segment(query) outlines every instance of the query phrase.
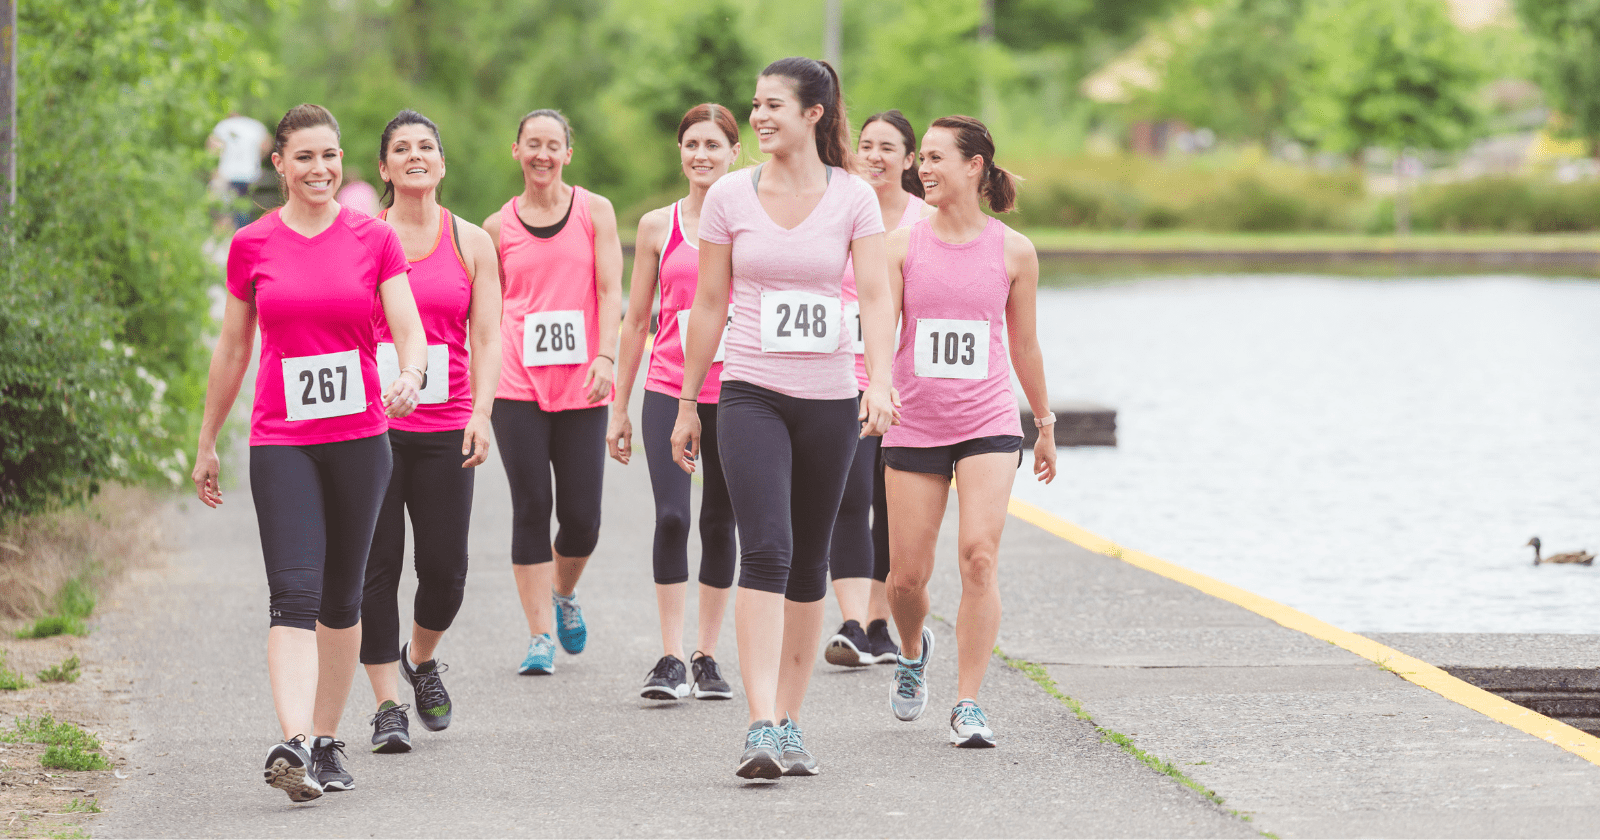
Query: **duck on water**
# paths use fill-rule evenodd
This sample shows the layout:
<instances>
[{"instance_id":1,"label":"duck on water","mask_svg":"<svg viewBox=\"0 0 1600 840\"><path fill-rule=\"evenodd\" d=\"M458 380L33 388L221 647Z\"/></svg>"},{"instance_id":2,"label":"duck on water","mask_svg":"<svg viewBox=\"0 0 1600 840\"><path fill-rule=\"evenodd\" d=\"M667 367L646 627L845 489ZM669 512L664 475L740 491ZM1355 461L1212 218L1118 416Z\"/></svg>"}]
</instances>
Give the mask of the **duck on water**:
<instances>
[{"instance_id":1,"label":"duck on water","mask_svg":"<svg viewBox=\"0 0 1600 840\"><path fill-rule=\"evenodd\" d=\"M1534 565L1554 563L1592 565L1596 556L1584 550L1554 554L1548 557L1541 557L1542 541L1536 536L1531 538L1527 544L1535 549Z\"/></svg>"}]
</instances>

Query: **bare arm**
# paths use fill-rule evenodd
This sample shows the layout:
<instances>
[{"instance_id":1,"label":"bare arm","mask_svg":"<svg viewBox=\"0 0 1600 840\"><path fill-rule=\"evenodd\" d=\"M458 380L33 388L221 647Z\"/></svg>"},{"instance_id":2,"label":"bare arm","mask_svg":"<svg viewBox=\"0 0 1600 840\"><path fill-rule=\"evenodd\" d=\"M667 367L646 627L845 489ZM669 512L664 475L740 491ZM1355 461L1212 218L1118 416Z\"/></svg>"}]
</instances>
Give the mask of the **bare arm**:
<instances>
[{"instance_id":1,"label":"bare arm","mask_svg":"<svg viewBox=\"0 0 1600 840\"><path fill-rule=\"evenodd\" d=\"M379 295L399 359L401 374L390 385L383 395L383 403L390 418L405 417L415 409L418 399L417 392L422 383L422 376L416 374L414 370L425 370L427 363L427 339L406 273L401 273L379 284Z\"/></svg>"},{"instance_id":2,"label":"bare arm","mask_svg":"<svg viewBox=\"0 0 1600 840\"><path fill-rule=\"evenodd\" d=\"M1005 233L1004 249L1007 272L1011 279L1011 288L1007 303L1006 318L1012 365L1035 417L1042 419L1050 414L1049 402L1042 353L1038 342L1036 324L1036 310L1039 267L1035 248L1026 237L1008 228ZM1039 480L1049 483L1056 474L1056 452L1053 424L1041 427L1034 449L1035 458L1034 473Z\"/></svg>"},{"instance_id":3,"label":"bare arm","mask_svg":"<svg viewBox=\"0 0 1600 840\"><path fill-rule=\"evenodd\" d=\"M489 235L480 228L463 222L464 249L472 272L472 289L469 313L470 379L473 404L472 415L464 434L462 455L468 457L462 468L478 466L486 459L490 444L490 421L501 368L501 290L497 252Z\"/></svg>"},{"instance_id":4,"label":"bare arm","mask_svg":"<svg viewBox=\"0 0 1600 840\"><path fill-rule=\"evenodd\" d=\"M695 298L684 343L684 381L680 394L678 418L671 436L671 445L674 461L687 472L694 472L693 458L698 457L701 427L696 402L710 368L726 322L732 267L732 245L711 243L701 239L700 244L698 277Z\"/></svg>"},{"instance_id":5,"label":"bare arm","mask_svg":"<svg viewBox=\"0 0 1600 840\"><path fill-rule=\"evenodd\" d=\"M635 251L627 313L621 323L615 400L612 405L607 437L610 456L621 463L629 463L632 447L632 430L628 412L632 390L642 359L644 345L647 339L653 299L659 280L658 263L668 217L658 209L641 217L635 242Z\"/></svg>"},{"instance_id":6,"label":"bare arm","mask_svg":"<svg viewBox=\"0 0 1600 840\"><path fill-rule=\"evenodd\" d=\"M257 312L254 304L240 299L229 293L226 299L221 333L210 363L203 416L192 477L199 500L213 508L223 503L220 487L220 464L216 451L217 438L237 395L248 367L256 330Z\"/></svg>"},{"instance_id":7,"label":"bare arm","mask_svg":"<svg viewBox=\"0 0 1600 840\"><path fill-rule=\"evenodd\" d=\"M615 212L610 201L590 192L590 208L595 230L596 289L598 304L598 331L597 356L591 364L585 383L587 400L592 403L602 400L611 390L616 371L615 360L621 311L621 276L623 261Z\"/></svg>"},{"instance_id":8,"label":"bare arm","mask_svg":"<svg viewBox=\"0 0 1600 840\"><path fill-rule=\"evenodd\" d=\"M867 370L870 378L870 384L861 401L862 436L883 434L890 425L898 425L900 417L891 394L895 313L891 302L884 234L879 233L859 238L852 242L851 250L861 311L861 318Z\"/></svg>"}]
</instances>

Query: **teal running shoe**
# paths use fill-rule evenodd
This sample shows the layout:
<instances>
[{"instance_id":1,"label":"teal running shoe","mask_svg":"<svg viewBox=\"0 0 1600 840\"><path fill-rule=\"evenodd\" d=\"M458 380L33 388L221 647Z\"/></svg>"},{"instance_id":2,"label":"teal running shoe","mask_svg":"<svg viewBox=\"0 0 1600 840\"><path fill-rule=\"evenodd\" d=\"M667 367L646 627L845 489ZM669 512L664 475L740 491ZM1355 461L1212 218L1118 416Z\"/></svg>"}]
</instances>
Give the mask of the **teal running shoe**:
<instances>
[{"instance_id":1,"label":"teal running shoe","mask_svg":"<svg viewBox=\"0 0 1600 840\"><path fill-rule=\"evenodd\" d=\"M750 725L747 735L745 748L735 775L748 779L778 779L784 772L780 757L782 746L780 731L768 720L760 720Z\"/></svg>"},{"instance_id":2,"label":"teal running shoe","mask_svg":"<svg viewBox=\"0 0 1600 840\"><path fill-rule=\"evenodd\" d=\"M519 674L528 675L553 675L554 644L547 633L531 637L526 656L519 668Z\"/></svg>"},{"instance_id":3,"label":"teal running shoe","mask_svg":"<svg viewBox=\"0 0 1600 840\"><path fill-rule=\"evenodd\" d=\"M986 748L995 746L994 732L988 727L986 716L973 699L963 699L953 708L950 719L951 734L950 739L955 746L970 748Z\"/></svg>"},{"instance_id":4,"label":"teal running shoe","mask_svg":"<svg viewBox=\"0 0 1600 840\"><path fill-rule=\"evenodd\" d=\"M920 717L927 705L926 670L934 645L934 636L928 628L923 627L921 637L922 654L918 660L908 660L902 655L897 656L897 665L890 699L892 712L901 721L913 721Z\"/></svg>"},{"instance_id":5,"label":"teal running shoe","mask_svg":"<svg viewBox=\"0 0 1600 840\"><path fill-rule=\"evenodd\" d=\"M813 776L818 774L818 763L804 746L802 740L803 732L793 720L786 717L777 728L780 742L780 762L784 769L784 776Z\"/></svg>"},{"instance_id":6,"label":"teal running shoe","mask_svg":"<svg viewBox=\"0 0 1600 840\"><path fill-rule=\"evenodd\" d=\"M580 654L586 647L586 626L581 609L576 601L575 593L567 598L553 593L552 598L556 614L557 634L563 649L570 654Z\"/></svg>"}]
</instances>

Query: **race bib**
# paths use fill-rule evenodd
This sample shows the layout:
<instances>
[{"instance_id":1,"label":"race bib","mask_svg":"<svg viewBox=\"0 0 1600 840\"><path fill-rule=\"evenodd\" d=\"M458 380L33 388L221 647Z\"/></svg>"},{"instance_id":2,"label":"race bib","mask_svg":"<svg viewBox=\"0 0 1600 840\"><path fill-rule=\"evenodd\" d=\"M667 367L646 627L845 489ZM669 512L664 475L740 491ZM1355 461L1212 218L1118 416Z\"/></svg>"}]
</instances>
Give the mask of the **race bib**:
<instances>
[{"instance_id":1,"label":"race bib","mask_svg":"<svg viewBox=\"0 0 1600 840\"><path fill-rule=\"evenodd\" d=\"M713 363L723 363L725 356L726 342L733 317L731 306L725 322L724 329L713 359ZM687 345L688 326L690 318L690 310L679 310L676 314L677 325L680 335L680 341L686 357Z\"/></svg>"},{"instance_id":2,"label":"race bib","mask_svg":"<svg viewBox=\"0 0 1600 840\"><path fill-rule=\"evenodd\" d=\"M449 350L447 345L430 345L427 349L427 367L419 393L419 404L441 404L447 402L449 397ZM376 351L376 358L380 385L386 389L400 376L400 366L396 349L392 343L378 343Z\"/></svg>"},{"instance_id":3,"label":"race bib","mask_svg":"<svg viewBox=\"0 0 1600 840\"><path fill-rule=\"evenodd\" d=\"M361 413L366 410L366 401L359 351L353 350L310 356L282 359L287 419L293 421L334 417Z\"/></svg>"},{"instance_id":4,"label":"race bib","mask_svg":"<svg viewBox=\"0 0 1600 840\"><path fill-rule=\"evenodd\" d=\"M989 320L918 319L914 350L914 375L918 377L979 380L988 378L988 356L990 344L990 331Z\"/></svg>"},{"instance_id":5,"label":"race bib","mask_svg":"<svg viewBox=\"0 0 1600 840\"><path fill-rule=\"evenodd\" d=\"M839 337L837 331L842 327L840 298L790 290L761 293L761 330L762 352L793 353L831 353L839 348Z\"/></svg>"},{"instance_id":6,"label":"race bib","mask_svg":"<svg viewBox=\"0 0 1600 840\"><path fill-rule=\"evenodd\" d=\"M582 364L588 361L584 318L581 309L530 313L526 316L522 351L522 363L528 367L574 364Z\"/></svg>"},{"instance_id":7,"label":"race bib","mask_svg":"<svg viewBox=\"0 0 1600 840\"><path fill-rule=\"evenodd\" d=\"M844 313L846 328L851 330L852 340L852 352L859 355L864 353L864 342L860 316L860 308L858 300L844 304Z\"/></svg>"}]
</instances>

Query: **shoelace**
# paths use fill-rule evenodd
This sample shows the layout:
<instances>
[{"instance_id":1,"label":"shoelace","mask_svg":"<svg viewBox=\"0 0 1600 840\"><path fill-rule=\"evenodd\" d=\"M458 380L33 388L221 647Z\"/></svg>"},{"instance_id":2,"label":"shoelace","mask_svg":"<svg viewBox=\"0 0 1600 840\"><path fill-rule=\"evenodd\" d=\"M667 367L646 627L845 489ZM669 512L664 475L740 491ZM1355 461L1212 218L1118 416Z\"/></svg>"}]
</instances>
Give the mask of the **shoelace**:
<instances>
[{"instance_id":1,"label":"shoelace","mask_svg":"<svg viewBox=\"0 0 1600 840\"><path fill-rule=\"evenodd\" d=\"M409 704L401 704L377 711L368 721L380 730L403 727L406 722L406 711L410 708Z\"/></svg>"},{"instance_id":2,"label":"shoelace","mask_svg":"<svg viewBox=\"0 0 1600 840\"><path fill-rule=\"evenodd\" d=\"M319 767L328 767L338 772L344 772L343 762L345 742L334 740L325 744L312 746L313 759Z\"/></svg>"},{"instance_id":3,"label":"shoelace","mask_svg":"<svg viewBox=\"0 0 1600 840\"><path fill-rule=\"evenodd\" d=\"M557 598L558 611L563 629L573 630L581 628L583 624L580 611L575 599L563 599Z\"/></svg>"},{"instance_id":4,"label":"shoelace","mask_svg":"<svg viewBox=\"0 0 1600 840\"><path fill-rule=\"evenodd\" d=\"M803 731L791 721L779 730L781 737L781 751L787 753L796 752L810 756L809 752L804 746L802 741Z\"/></svg>"},{"instance_id":5,"label":"shoelace","mask_svg":"<svg viewBox=\"0 0 1600 840\"><path fill-rule=\"evenodd\" d=\"M714 680L721 681L719 667L715 660L708 656L702 654L698 659L693 660L697 671L697 680Z\"/></svg>"},{"instance_id":6,"label":"shoelace","mask_svg":"<svg viewBox=\"0 0 1600 840\"><path fill-rule=\"evenodd\" d=\"M899 696L907 698L915 697L917 690L924 686L925 680L922 672L914 668L900 664L896 670L896 689Z\"/></svg>"},{"instance_id":7,"label":"shoelace","mask_svg":"<svg viewBox=\"0 0 1600 840\"><path fill-rule=\"evenodd\" d=\"M957 705L952 712L952 724L986 727L986 717L982 711L976 704L963 703Z\"/></svg>"},{"instance_id":8,"label":"shoelace","mask_svg":"<svg viewBox=\"0 0 1600 840\"><path fill-rule=\"evenodd\" d=\"M748 732L746 749L761 747L777 751L781 751L780 733L777 728L768 726Z\"/></svg>"},{"instance_id":9,"label":"shoelace","mask_svg":"<svg viewBox=\"0 0 1600 840\"><path fill-rule=\"evenodd\" d=\"M665 656L660 659L647 675L647 679L653 679L659 677L665 679L681 678L681 674L675 674L676 669L674 668L675 660L673 657Z\"/></svg>"},{"instance_id":10,"label":"shoelace","mask_svg":"<svg viewBox=\"0 0 1600 840\"><path fill-rule=\"evenodd\" d=\"M420 708L425 709L435 708L448 702L448 695L442 684L440 674L449 669L447 665L438 662L432 671L421 673L417 673L414 678L413 687Z\"/></svg>"}]
</instances>

